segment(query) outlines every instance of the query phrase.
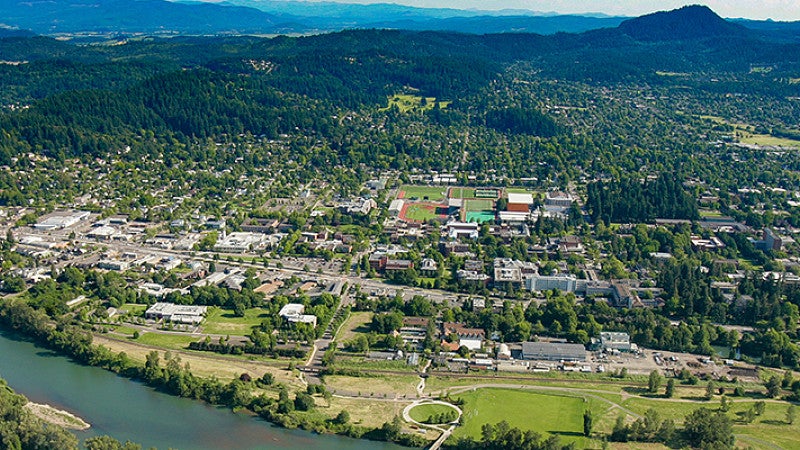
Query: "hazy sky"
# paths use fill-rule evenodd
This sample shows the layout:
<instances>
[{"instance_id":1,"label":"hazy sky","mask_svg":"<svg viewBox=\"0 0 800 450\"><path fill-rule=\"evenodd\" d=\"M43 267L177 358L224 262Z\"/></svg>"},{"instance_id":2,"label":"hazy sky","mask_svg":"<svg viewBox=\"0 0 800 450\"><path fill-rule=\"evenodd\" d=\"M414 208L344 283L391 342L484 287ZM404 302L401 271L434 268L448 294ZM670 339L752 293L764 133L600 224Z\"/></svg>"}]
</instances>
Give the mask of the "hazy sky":
<instances>
[{"instance_id":1,"label":"hazy sky","mask_svg":"<svg viewBox=\"0 0 800 450\"><path fill-rule=\"evenodd\" d=\"M674 9L689 4L705 4L722 16L729 18L771 19L789 21L800 20L800 0L698 0L694 1L678 0L333 0L338 2L367 4L374 3L396 3L420 7L444 7L448 8L494 10L501 9L524 9L545 12L575 13L598 12L613 15L636 16L656 11ZM311 0L315 1L332 1L330 0Z\"/></svg>"}]
</instances>

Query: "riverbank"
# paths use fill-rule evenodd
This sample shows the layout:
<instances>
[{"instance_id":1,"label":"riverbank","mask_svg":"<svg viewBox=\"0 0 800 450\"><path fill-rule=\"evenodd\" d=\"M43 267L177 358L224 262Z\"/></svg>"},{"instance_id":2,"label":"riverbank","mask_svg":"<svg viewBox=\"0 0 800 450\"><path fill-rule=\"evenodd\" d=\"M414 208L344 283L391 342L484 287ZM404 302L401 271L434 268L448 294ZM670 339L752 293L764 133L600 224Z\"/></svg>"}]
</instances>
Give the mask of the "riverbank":
<instances>
[{"instance_id":1,"label":"riverbank","mask_svg":"<svg viewBox=\"0 0 800 450\"><path fill-rule=\"evenodd\" d=\"M24 407L39 419L51 424L68 429L82 431L89 429L91 425L81 418L69 412L61 410L46 404L41 404L32 402L28 402Z\"/></svg>"}]
</instances>

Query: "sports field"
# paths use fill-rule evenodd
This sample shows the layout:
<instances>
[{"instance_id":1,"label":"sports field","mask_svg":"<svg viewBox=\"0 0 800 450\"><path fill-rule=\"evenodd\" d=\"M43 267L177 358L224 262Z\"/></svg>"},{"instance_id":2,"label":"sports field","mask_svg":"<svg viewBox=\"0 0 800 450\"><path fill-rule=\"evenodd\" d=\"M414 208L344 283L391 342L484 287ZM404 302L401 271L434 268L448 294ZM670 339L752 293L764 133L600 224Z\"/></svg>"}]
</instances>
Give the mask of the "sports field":
<instances>
[{"instance_id":1,"label":"sports field","mask_svg":"<svg viewBox=\"0 0 800 450\"><path fill-rule=\"evenodd\" d=\"M448 197L449 198L463 199L468 198L475 198L475 188L453 187L449 188Z\"/></svg>"},{"instance_id":2,"label":"sports field","mask_svg":"<svg viewBox=\"0 0 800 450\"><path fill-rule=\"evenodd\" d=\"M437 202L445 200L446 187L422 186L405 185L400 187L397 198L402 199L421 200Z\"/></svg>"},{"instance_id":3,"label":"sports field","mask_svg":"<svg viewBox=\"0 0 800 450\"><path fill-rule=\"evenodd\" d=\"M478 439L481 437L481 427L485 424L495 424L504 420L509 423L511 427L558 435L566 441L582 440L582 419L584 411L588 404L582 398L541 394L517 390L484 388L468 392L455 396L464 400L462 426L456 428L452 436L456 438L467 436Z\"/></svg>"},{"instance_id":4,"label":"sports field","mask_svg":"<svg viewBox=\"0 0 800 450\"><path fill-rule=\"evenodd\" d=\"M400 218L408 221L425 222L429 220L437 220L446 218L446 208L439 204L431 203L407 203L403 208L400 214Z\"/></svg>"},{"instance_id":5,"label":"sports field","mask_svg":"<svg viewBox=\"0 0 800 450\"><path fill-rule=\"evenodd\" d=\"M494 201L489 199L469 199L464 201L464 209L468 211L488 211L493 210L494 206Z\"/></svg>"},{"instance_id":6,"label":"sports field","mask_svg":"<svg viewBox=\"0 0 800 450\"><path fill-rule=\"evenodd\" d=\"M493 221L495 219L494 206L494 201L490 199L469 199L464 201L464 214L463 212L464 221L481 223Z\"/></svg>"}]
</instances>

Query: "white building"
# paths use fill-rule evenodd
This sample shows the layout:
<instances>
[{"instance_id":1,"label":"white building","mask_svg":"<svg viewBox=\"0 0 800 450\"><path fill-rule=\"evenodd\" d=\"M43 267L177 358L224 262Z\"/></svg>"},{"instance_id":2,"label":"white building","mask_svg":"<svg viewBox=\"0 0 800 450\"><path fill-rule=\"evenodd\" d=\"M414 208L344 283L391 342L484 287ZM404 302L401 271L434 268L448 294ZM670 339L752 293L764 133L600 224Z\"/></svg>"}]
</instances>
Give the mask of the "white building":
<instances>
[{"instance_id":1,"label":"white building","mask_svg":"<svg viewBox=\"0 0 800 450\"><path fill-rule=\"evenodd\" d=\"M279 312L279 316L291 323L306 323L310 324L315 328L317 324L317 320L316 316L304 314L305 306L301 304L290 303L283 306Z\"/></svg>"},{"instance_id":2,"label":"white building","mask_svg":"<svg viewBox=\"0 0 800 450\"><path fill-rule=\"evenodd\" d=\"M33 225L34 229L45 231L68 228L89 217L91 213L84 211L76 211L52 215L40 222Z\"/></svg>"},{"instance_id":3,"label":"white building","mask_svg":"<svg viewBox=\"0 0 800 450\"><path fill-rule=\"evenodd\" d=\"M215 244L214 249L216 251L226 253L244 253L253 250L257 250L263 248L268 240L262 233L238 232L232 232L226 236L220 241Z\"/></svg>"},{"instance_id":4,"label":"white building","mask_svg":"<svg viewBox=\"0 0 800 450\"><path fill-rule=\"evenodd\" d=\"M536 275L526 280L526 287L531 291L537 292L542 291L547 291L557 289L564 292L575 292L577 289L577 278L571 275L560 274L558 275L550 276Z\"/></svg>"},{"instance_id":5,"label":"white building","mask_svg":"<svg viewBox=\"0 0 800 450\"><path fill-rule=\"evenodd\" d=\"M164 302L157 302L145 311L145 317L148 319L157 320L162 319L173 323L196 324L201 323L207 311L207 306L180 305Z\"/></svg>"}]
</instances>

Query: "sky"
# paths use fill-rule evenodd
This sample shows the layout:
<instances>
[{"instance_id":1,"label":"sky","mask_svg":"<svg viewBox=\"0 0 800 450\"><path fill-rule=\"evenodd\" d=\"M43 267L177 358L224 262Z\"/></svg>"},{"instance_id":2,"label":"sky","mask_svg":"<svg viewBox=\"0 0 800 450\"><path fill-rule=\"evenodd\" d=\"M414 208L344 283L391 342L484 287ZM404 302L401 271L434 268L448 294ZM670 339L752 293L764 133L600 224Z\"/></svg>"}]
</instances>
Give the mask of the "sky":
<instances>
[{"instance_id":1,"label":"sky","mask_svg":"<svg viewBox=\"0 0 800 450\"><path fill-rule=\"evenodd\" d=\"M555 12L564 14L575 13L599 13L622 16L636 16L658 11L675 9L688 4L703 4L710 7L722 17L731 18L768 19L787 21L800 21L800 0L697 0L693 1L679 0L333 0L338 2L367 4L374 3L395 3L419 7L494 10L507 9L523 9L542 12ZM315 1L332 1L330 0L311 0Z\"/></svg>"}]
</instances>

